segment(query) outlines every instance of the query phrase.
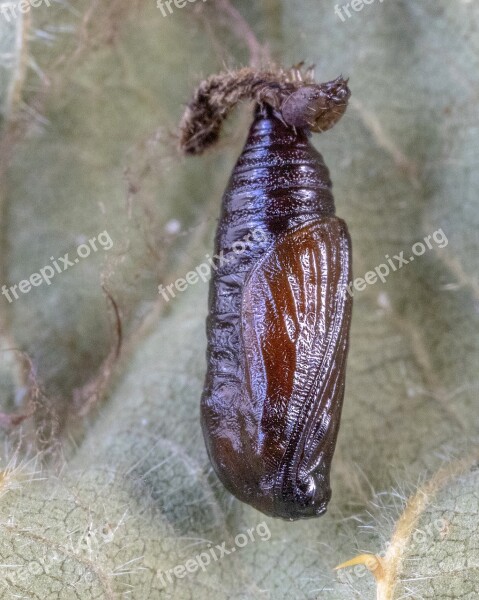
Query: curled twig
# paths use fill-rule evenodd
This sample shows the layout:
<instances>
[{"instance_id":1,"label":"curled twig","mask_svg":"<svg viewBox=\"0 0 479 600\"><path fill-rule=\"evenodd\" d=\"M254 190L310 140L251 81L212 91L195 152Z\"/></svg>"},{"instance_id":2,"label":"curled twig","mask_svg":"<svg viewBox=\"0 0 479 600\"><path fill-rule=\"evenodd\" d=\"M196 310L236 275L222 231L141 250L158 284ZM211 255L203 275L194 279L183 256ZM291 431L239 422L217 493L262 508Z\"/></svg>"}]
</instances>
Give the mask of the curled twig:
<instances>
[{"instance_id":1,"label":"curled twig","mask_svg":"<svg viewBox=\"0 0 479 600\"><path fill-rule=\"evenodd\" d=\"M75 413L81 416L85 416L91 409L96 404L103 398L113 372L114 367L119 359L123 344L123 328L120 310L118 304L103 282L102 288L112 308L115 335L116 339L113 343L110 351L94 378L90 380L83 386L73 390L73 404Z\"/></svg>"}]
</instances>

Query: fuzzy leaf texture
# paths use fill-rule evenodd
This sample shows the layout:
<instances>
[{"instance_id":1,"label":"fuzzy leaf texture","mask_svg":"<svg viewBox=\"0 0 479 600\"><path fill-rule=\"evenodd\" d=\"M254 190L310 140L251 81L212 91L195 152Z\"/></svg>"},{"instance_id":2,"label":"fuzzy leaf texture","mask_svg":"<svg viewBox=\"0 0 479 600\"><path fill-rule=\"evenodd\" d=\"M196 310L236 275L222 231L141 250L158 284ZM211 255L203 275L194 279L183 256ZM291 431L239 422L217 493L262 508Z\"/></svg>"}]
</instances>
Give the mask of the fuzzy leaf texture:
<instances>
[{"instance_id":1,"label":"fuzzy leaf texture","mask_svg":"<svg viewBox=\"0 0 479 600\"><path fill-rule=\"evenodd\" d=\"M324 518L292 523L269 519L233 498L220 486L208 462L199 425L199 404L205 368L207 285L199 282L165 303L156 286L170 284L204 261L210 251L221 195L251 120L251 106L243 106L228 122L218 148L199 158L179 158L174 131L195 84L209 74L249 63L245 36L221 0L193 1L165 16L152 0L98 2L51 0L9 20L0 13L0 210L0 285L13 286L67 253L75 258L77 246L106 231L114 244L96 251L11 302L0 296L0 438L0 597L46 599L135 598L215 599L475 599L479 597L478 410L477 391L479 282L477 278L479 173L478 168L479 5L459 0L376 0L341 20L331 0L236 2L235 7L280 64L315 63L318 81L349 75L353 94L347 114L333 130L312 138L331 170L338 215L347 221L353 240L355 277L360 277L401 252L409 259L414 244L441 230L423 254L355 295L344 411L332 473L333 498ZM231 552L191 572L179 567L169 582L163 574L222 544ZM360 564L335 571L333 567L360 554L374 556L372 572Z\"/></svg>"}]
</instances>

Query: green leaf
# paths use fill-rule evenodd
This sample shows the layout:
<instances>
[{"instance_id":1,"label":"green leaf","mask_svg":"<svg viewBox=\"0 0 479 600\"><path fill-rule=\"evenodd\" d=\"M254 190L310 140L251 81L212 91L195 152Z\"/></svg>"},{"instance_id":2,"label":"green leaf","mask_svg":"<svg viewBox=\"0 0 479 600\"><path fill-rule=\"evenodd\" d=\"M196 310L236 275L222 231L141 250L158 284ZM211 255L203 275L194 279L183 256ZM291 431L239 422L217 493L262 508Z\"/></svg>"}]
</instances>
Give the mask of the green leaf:
<instances>
[{"instance_id":1,"label":"green leaf","mask_svg":"<svg viewBox=\"0 0 479 600\"><path fill-rule=\"evenodd\" d=\"M199 421L199 402L205 369L207 285L200 281L167 303L157 291L202 263L211 247L221 196L251 119L251 106L242 107L227 125L218 149L200 158L181 159L176 148L175 129L194 86L206 75L248 63L247 41L220 2L190 2L165 17L153 2L118 0L101 5L82 1L44 3L8 24L1 16L0 97L2 108L0 285L14 286L94 238L98 249L28 292L0 298L0 424L3 428L0 482L0 574L2 598L254 598L323 599L476 598L478 594L477 407L478 241L477 100L479 41L475 31L479 10L474 3L440 0L372 2L339 17L334 2L238 2L234 5L281 65L315 61L317 80L349 75L353 98L345 118L331 131L312 139L331 169L338 215L347 221L353 240L355 278L379 268L385 281L356 285L352 331L345 403L332 477L333 498L325 517L294 524L268 518L228 495L214 475L205 452ZM362 565L334 571L336 565L364 552L378 556L374 577ZM103 231L112 239L111 249L98 242ZM408 262L399 268L401 251Z\"/></svg>"}]
</instances>

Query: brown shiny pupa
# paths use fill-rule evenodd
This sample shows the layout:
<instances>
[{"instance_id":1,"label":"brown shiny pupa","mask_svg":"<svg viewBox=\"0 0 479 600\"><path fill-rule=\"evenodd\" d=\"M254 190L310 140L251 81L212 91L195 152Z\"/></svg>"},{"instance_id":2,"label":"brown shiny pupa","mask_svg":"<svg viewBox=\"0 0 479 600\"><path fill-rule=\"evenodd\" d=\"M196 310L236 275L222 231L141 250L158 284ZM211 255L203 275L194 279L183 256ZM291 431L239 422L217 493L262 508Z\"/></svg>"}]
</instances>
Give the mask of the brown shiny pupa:
<instances>
[{"instance_id":1,"label":"brown shiny pupa","mask_svg":"<svg viewBox=\"0 0 479 600\"><path fill-rule=\"evenodd\" d=\"M351 279L351 242L345 222L336 217L329 173L321 155L309 142L310 131L323 131L333 126L345 111L350 93L344 78L320 85L295 68L291 73L244 70L211 77L200 85L181 123L181 146L184 152L195 155L216 141L224 117L241 98L252 98L256 105L253 123L224 195L214 249L219 262L213 269L209 298L207 372L201 403L201 423L210 460L219 478L230 492L267 515L291 520L324 514L331 495L329 477L343 402L352 299L345 289Z\"/></svg>"}]
</instances>

